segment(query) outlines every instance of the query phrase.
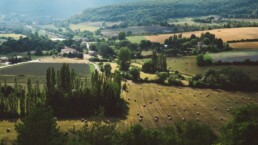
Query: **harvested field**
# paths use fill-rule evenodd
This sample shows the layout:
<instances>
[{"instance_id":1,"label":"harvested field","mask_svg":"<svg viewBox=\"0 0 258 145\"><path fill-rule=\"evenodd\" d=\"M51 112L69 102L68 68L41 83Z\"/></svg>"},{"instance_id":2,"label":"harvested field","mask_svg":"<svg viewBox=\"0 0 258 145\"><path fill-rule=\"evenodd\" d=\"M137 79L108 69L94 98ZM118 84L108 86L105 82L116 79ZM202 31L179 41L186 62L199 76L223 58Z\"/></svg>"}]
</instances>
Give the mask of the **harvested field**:
<instances>
[{"instance_id":1,"label":"harvested field","mask_svg":"<svg viewBox=\"0 0 258 145\"><path fill-rule=\"evenodd\" d=\"M183 37L189 37L193 34L197 35L195 36L200 36L202 33L209 32L216 35L217 38L220 38L224 40L225 41L237 40L246 39L257 39L258 37L258 28L256 27L246 27L242 28L236 28L222 29L218 29L206 31L202 31L188 32L182 33L183 35ZM165 39L167 39L171 36L175 35L173 34L160 34L162 35L145 36L146 39L150 41L155 42L164 43ZM178 34L180 33L175 33Z\"/></svg>"},{"instance_id":2,"label":"harvested field","mask_svg":"<svg viewBox=\"0 0 258 145\"><path fill-rule=\"evenodd\" d=\"M238 42L236 43L231 43L229 44L232 48L237 49L258 49L258 42Z\"/></svg>"},{"instance_id":3,"label":"harvested field","mask_svg":"<svg viewBox=\"0 0 258 145\"><path fill-rule=\"evenodd\" d=\"M217 133L219 131L220 127L230 120L231 115L227 109L231 110L238 106L253 102L258 103L258 95L254 93L233 92L229 92L220 90L202 89L183 88L177 87L170 87L153 84L135 84L129 81L129 92L124 94L124 99L127 100L130 98L129 105L130 109L128 119L124 121L125 125L137 124L141 124L148 127L159 128L166 125L172 124L177 121L181 121L183 117L187 120L196 120L198 117L201 123L209 124ZM137 116L137 112L138 113L143 116L143 121L139 123L139 116ZM157 123L154 119L155 115L159 117L159 121ZM168 120L168 115L172 116L172 121ZM220 120L222 116L223 120Z\"/></svg>"}]
</instances>

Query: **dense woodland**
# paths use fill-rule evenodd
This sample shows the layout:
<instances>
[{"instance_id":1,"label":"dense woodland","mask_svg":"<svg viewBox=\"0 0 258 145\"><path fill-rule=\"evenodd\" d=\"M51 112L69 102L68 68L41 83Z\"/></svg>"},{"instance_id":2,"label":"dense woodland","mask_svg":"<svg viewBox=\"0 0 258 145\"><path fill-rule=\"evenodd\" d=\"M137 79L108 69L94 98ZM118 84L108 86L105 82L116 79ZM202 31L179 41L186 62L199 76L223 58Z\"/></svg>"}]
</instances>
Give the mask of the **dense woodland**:
<instances>
[{"instance_id":1,"label":"dense woodland","mask_svg":"<svg viewBox=\"0 0 258 145\"><path fill-rule=\"evenodd\" d=\"M82 14L75 16L67 20L74 23L78 23L88 21L121 21L126 23L129 25L146 25L166 23L170 18L190 17L210 15L219 15L224 17L233 18L258 18L258 11L257 7L258 3L256 0L237 0L233 1L229 0L212 0L208 1L202 0L192 0L176 1L164 0L166 1L149 0L151 1L119 5L114 5L97 8L93 9L89 9L85 10Z\"/></svg>"}]
</instances>

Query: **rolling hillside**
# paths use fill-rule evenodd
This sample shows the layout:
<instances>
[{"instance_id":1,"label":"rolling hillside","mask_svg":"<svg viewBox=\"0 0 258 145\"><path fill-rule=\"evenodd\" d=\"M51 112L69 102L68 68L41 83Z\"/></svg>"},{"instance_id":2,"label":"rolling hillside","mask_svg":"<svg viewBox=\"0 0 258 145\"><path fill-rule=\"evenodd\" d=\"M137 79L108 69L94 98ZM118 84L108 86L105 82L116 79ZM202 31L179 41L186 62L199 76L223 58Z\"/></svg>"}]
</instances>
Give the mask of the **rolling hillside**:
<instances>
[{"instance_id":1,"label":"rolling hillside","mask_svg":"<svg viewBox=\"0 0 258 145\"><path fill-rule=\"evenodd\" d=\"M113 5L97 8L84 10L81 14L75 16L69 19L70 22L77 23L89 21L121 21L125 22L129 24L142 25L160 23L166 22L169 18L188 17L200 16L209 15L220 15L224 17L241 18L258 18L258 1L254 0L238 0L234 1L226 0L184 0L180 1L172 0L165 0L161 1L153 0L149 0L151 1L138 2L127 4Z\"/></svg>"}]
</instances>

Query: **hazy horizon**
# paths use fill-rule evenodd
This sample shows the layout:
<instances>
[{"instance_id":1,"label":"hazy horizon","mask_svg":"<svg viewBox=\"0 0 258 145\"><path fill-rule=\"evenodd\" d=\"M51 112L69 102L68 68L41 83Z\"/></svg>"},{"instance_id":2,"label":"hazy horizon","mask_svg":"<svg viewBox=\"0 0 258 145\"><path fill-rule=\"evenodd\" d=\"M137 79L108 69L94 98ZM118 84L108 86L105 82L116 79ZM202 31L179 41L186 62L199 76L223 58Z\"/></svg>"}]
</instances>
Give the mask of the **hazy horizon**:
<instances>
[{"instance_id":1,"label":"hazy horizon","mask_svg":"<svg viewBox=\"0 0 258 145\"><path fill-rule=\"evenodd\" d=\"M9 13L13 12L18 13L32 15L30 14L43 16L47 15L56 17L57 16L66 17L71 16L77 13L80 13L83 9L98 7L111 4L117 4L127 2L140 1L142 0L90 0L39 0L0 0L0 12L5 13Z\"/></svg>"}]
</instances>

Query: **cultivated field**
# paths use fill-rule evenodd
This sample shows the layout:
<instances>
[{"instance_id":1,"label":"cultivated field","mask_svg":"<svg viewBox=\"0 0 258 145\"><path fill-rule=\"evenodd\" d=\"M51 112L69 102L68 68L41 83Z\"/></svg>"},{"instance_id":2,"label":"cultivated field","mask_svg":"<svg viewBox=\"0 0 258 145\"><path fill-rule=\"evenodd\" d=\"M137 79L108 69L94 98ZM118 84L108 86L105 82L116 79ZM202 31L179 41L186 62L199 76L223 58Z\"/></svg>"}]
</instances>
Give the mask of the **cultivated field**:
<instances>
[{"instance_id":1,"label":"cultivated field","mask_svg":"<svg viewBox=\"0 0 258 145\"><path fill-rule=\"evenodd\" d=\"M32 81L32 82L39 81L40 85L41 84L45 82L45 78L46 72L49 67L53 67L56 69L54 70L59 70L61 68L62 64L63 63L25 63L27 64L22 64L8 67L0 69L0 79L2 82L6 79L7 83L12 83L14 82L14 78L16 78L19 83L26 83L29 77ZM86 76L90 74L94 69L87 64L69 64L69 66L72 70L73 68L77 74L81 76Z\"/></svg>"},{"instance_id":2,"label":"cultivated field","mask_svg":"<svg viewBox=\"0 0 258 145\"><path fill-rule=\"evenodd\" d=\"M251 51L236 51L230 52L232 51L228 52L214 53L205 54L208 56L213 59L212 60L212 61L216 62L220 61L223 62L244 62L246 60L254 61L258 61L258 51L253 51L249 50Z\"/></svg>"},{"instance_id":3,"label":"cultivated field","mask_svg":"<svg viewBox=\"0 0 258 145\"><path fill-rule=\"evenodd\" d=\"M25 35L17 34L0 34L0 37L8 37L6 38L10 37L15 39L19 39L21 37L27 37Z\"/></svg>"},{"instance_id":4,"label":"cultivated field","mask_svg":"<svg viewBox=\"0 0 258 145\"><path fill-rule=\"evenodd\" d=\"M237 43L231 43L229 44L232 48L237 49L258 49L258 42L239 42Z\"/></svg>"},{"instance_id":5,"label":"cultivated field","mask_svg":"<svg viewBox=\"0 0 258 145\"><path fill-rule=\"evenodd\" d=\"M108 37L117 36L119 32L123 32L121 31L127 32L131 31L133 35L148 34L164 33L168 33L172 32L172 29L168 27L160 26L131 26L133 27L124 28L114 29L110 29L102 30L102 34Z\"/></svg>"},{"instance_id":6,"label":"cultivated field","mask_svg":"<svg viewBox=\"0 0 258 145\"><path fill-rule=\"evenodd\" d=\"M92 25L88 23L80 23L78 24L71 24L70 27L72 30L76 30L85 31L85 30L89 31L94 32L100 28L100 26Z\"/></svg>"},{"instance_id":7,"label":"cultivated field","mask_svg":"<svg viewBox=\"0 0 258 145\"><path fill-rule=\"evenodd\" d=\"M154 84L135 84L129 81L129 92L124 94L124 99L128 100L129 104L129 115L126 121L124 121L125 125L137 124L138 123L148 127L156 127L158 128L167 125L172 124L176 121L180 121L184 118L186 120L198 120L203 123L209 124L216 132L229 120L231 116L229 111L238 106L253 102L258 103L258 94L254 93L230 92L220 90L202 89L183 88L162 86ZM137 114L138 113L143 116L143 122L139 122ZM159 121L157 123L154 119L155 115L159 117ZM166 115L171 115L172 119L171 122Z\"/></svg>"},{"instance_id":8,"label":"cultivated field","mask_svg":"<svg viewBox=\"0 0 258 145\"><path fill-rule=\"evenodd\" d=\"M225 41L237 40L246 39L257 39L258 37L258 28L256 27L246 27L242 28L238 28L222 29L218 29L206 31L202 31L188 32L182 33L183 35L183 37L189 37L193 34L197 35L195 36L200 36L202 33L209 32L216 35L217 38L220 38L224 40ZM160 34L162 35L145 36L145 39L149 40L153 42L155 42L164 43L165 39L168 39L169 37L175 35L173 34ZM176 34L178 34L177 32Z\"/></svg>"}]
</instances>

